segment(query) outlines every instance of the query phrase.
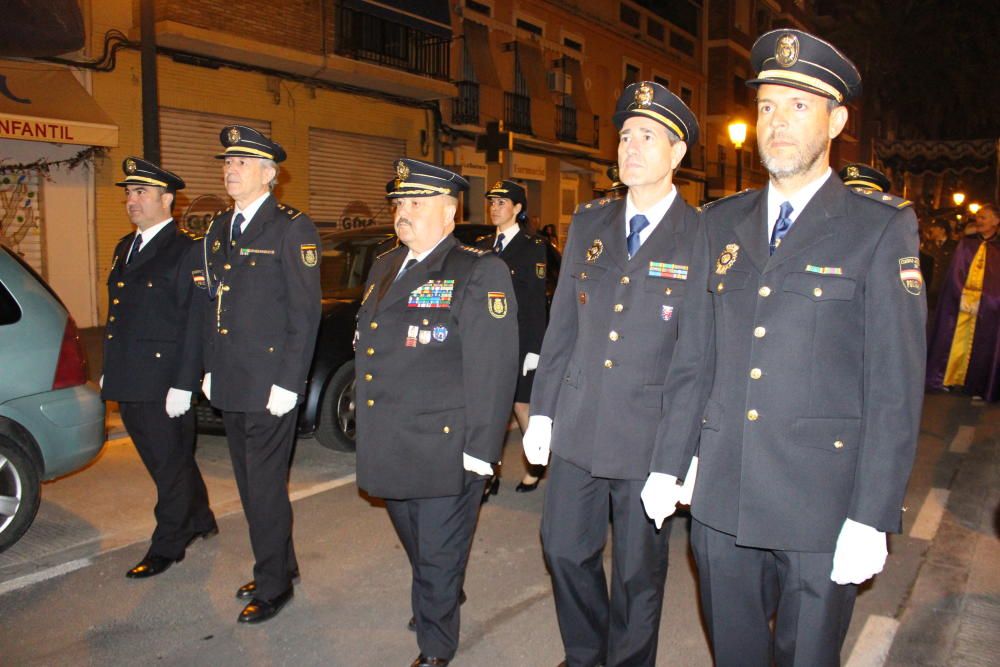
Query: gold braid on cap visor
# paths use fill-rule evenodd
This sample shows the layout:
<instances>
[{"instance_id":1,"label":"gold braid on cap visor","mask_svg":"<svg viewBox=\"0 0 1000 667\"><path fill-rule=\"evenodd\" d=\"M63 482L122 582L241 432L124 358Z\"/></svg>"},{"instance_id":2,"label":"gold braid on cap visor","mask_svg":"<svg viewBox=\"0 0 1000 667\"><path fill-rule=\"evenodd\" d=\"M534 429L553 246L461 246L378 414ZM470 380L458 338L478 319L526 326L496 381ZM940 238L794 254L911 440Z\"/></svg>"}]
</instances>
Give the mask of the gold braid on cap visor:
<instances>
[{"instance_id":1,"label":"gold braid on cap visor","mask_svg":"<svg viewBox=\"0 0 1000 667\"><path fill-rule=\"evenodd\" d=\"M228 154L232 153L247 152L257 155L264 158L273 160L275 155L260 150L242 146L230 146L225 149L224 153Z\"/></svg>"},{"instance_id":2,"label":"gold braid on cap visor","mask_svg":"<svg viewBox=\"0 0 1000 667\"><path fill-rule=\"evenodd\" d=\"M130 175L125 178L125 183L139 182L146 183L162 187L169 187L168 183L163 181L147 177L134 175Z\"/></svg>"},{"instance_id":3,"label":"gold braid on cap visor","mask_svg":"<svg viewBox=\"0 0 1000 667\"><path fill-rule=\"evenodd\" d=\"M783 79L807 85L830 96L839 103L843 102L843 95L834 87L818 78L808 75L793 71L785 70L765 70L760 72L756 78L766 80Z\"/></svg>"},{"instance_id":4,"label":"gold braid on cap visor","mask_svg":"<svg viewBox=\"0 0 1000 667\"><path fill-rule=\"evenodd\" d=\"M676 133L681 140L686 140L687 136L685 132L681 129L679 125L665 116L657 112L642 108L628 110L629 113L635 113L648 116L662 123Z\"/></svg>"}]
</instances>

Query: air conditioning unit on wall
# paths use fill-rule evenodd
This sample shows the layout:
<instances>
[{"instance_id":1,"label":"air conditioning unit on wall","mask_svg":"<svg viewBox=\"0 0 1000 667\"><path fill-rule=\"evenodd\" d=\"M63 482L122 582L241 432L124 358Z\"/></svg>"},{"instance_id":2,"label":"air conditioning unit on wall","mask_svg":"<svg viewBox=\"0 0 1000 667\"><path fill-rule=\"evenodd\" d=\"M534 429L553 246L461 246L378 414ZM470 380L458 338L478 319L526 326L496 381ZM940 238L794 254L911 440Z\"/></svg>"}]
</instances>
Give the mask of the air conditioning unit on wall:
<instances>
[{"instance_id":1,"label":"air conditioning unit on wall","mask_svg":"<svg viewBox=\"0 0 1000 667\"><path fill-rule=\"evenodd\" d=\"M572 95L573 81L572 76L561 70L551 70L547 72L548 87L551 91L560 93L566 95Z\"/></svg>"}]
</instances>

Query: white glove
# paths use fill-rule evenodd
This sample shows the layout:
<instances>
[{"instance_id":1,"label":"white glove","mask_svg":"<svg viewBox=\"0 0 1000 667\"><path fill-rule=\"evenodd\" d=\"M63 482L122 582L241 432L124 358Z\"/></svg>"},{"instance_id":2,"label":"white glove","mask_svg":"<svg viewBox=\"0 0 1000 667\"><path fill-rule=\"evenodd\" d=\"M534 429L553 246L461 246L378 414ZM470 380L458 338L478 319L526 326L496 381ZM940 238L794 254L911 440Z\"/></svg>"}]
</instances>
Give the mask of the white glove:
<instances>
[{"instance_id":1,"label":"white glove","mask_svg":"<svg viewBox=\"0 0 1000 667\"><path fill-rule=\"evenodd\" d=\"M698 456L693 456L682 485L678 500L678 504L689 506L691 505L696 477L698 468Z\"/></svg>"},{"instance_id":2,"label":"white glove","mask_svg":"<svg viewBox=\"0 0 1000 667\"><path fill-rule=\"evenodd\" d=\"M206 373L203 378L201 388L203 393L207 399L211 400L211 373Z\"/></svg>"},{"instance_id":3,"label":"white glove","mask_svg":"<svg viewBox=\"0 0 1000 667\"><path fill-rule=\"evenodd\" d=\"M887 557L887 541L885 533L881 532L870 526L856 522L848 518L844 522L838 537L833 559L833 563L830 579L838 584L860 584L882 571Z\"/></svg>"},{"instance_id":4,"label":"white glove","mask_svg":"<svg viewBox=\"0 0 1000 667\"><path fill-rule=\"evenodd\" d=\"M482 475L489 476L493 474L493 468L491 464L487 462L471 456L463 452L463 466L465 470Z\"/></svg>"},{"instance_id":5,"label":"white glove","mask_svg":"<svg viewBox=\"0 0 1000 667\"><path fill-rule=\"evenodd\" d=\"M552 419L546 416L534 415L529 418L528 427L522 438L522 444L525 456L531 465L547 465L549 458L552 427Z\"/></svg>"},{"instance_id":6,"label":"white glove","mask_svg":"<svg viewBox=\"0 0 1000 667\"><path fill-rule=\"evenodd\" d=\"M526 376L528 372L537 369L539 359L539 355L534 353L526 353L522 368L522 375Z\"/></svg>"},{"instance_id":7,"label":"white glove","mask_svg":"<svg viewBox=\"0 0 1000 667\"><path fill-rule=\"evenodd\" d=\"M294 392L289 391L277 385L272 385L268 402L266 408L271 414L277 417L283 416L295 407L298 401L298 395Z\"/></svg>"},{"instance_id":8,"label":"white glove","mask_svg":"<svg viewBox=\"0 0 1000 667\"><path fill-rule=\"evenodd\" d=\"M99 388L103 389L103 383L104 375L102 374L99 379Z\"/></svg>"},{"instance_id":9,"label":"white glove","mask_svg":"<svg viewBox=\"0 0 1000 667\"><path fill-rule=\"evenodd\" d=\"M662 473L651 472L648 477L640 496L647 515L655 524L657 529L661 528L664 520L674 513L681 494L681 488L678 484L675 476Z\"/></svg>"},{"instance_id":10,"label":"white glove","mask_svg":"<svg viewBox=\"0 0 1000 667\"><path fill-rule=\"evenodd\" d=\"M168 391L165 404L166 412L170 418L176 418L182 416L190 409L191 405L192 392L171 387Z\"/></svg>"}]
</instances>

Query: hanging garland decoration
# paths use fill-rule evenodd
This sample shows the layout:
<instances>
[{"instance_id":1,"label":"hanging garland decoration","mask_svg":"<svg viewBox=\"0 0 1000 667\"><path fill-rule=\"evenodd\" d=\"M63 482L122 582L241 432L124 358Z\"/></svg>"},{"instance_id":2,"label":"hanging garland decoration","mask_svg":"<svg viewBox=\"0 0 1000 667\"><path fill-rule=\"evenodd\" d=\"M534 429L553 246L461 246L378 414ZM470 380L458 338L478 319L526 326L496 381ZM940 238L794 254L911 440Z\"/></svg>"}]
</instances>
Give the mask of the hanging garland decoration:
<instances>
[{"instance_id":1,"label":"hanging garland decoration","mask_svg":"<svg viewBox=\"0 0 1000 667\"><path fill-rule=\"evenodd\" d=\"M22 173L32 171L37 172L48 179L52 168L65 167L71 170L91 160L104 157L106 153L106 147L90 146L82 150L72 157L59 160L52 160L40 159L30 163L12 164L5 164L0 161L0 174Z\"/></svg>"}]
</instances>

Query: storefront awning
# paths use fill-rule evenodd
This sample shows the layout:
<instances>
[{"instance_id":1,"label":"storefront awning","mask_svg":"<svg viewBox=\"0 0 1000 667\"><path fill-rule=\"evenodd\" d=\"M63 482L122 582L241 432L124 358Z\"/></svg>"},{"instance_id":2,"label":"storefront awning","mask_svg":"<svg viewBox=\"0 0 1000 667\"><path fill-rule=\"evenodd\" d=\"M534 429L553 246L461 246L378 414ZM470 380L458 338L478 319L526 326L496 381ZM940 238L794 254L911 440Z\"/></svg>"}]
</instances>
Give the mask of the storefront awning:
<instances>
[{"instance_id":1,"label":"storefront awning","mask_svg":"<svg viewBox=\"0 0 1000 667\"><path fill-rule=\"evenodd\" d=\"M344 6L371 14L387 20L403 24L442 39L450 39L452 35L450 12L448 0L343 0Z\"/></svg>"},{"instance_id":2,"label":"storefront awning","mask_svg":"<svg viewBox=\"0 0 1000 667\"><path fill-rule=\"evenodd\" d=\"M113 147L118 145L118 127L78 82L69 70L60 66L5 60L0 60L0 139L14 139L66 144L92 145Z\"/></svg>"}]
</instances>

